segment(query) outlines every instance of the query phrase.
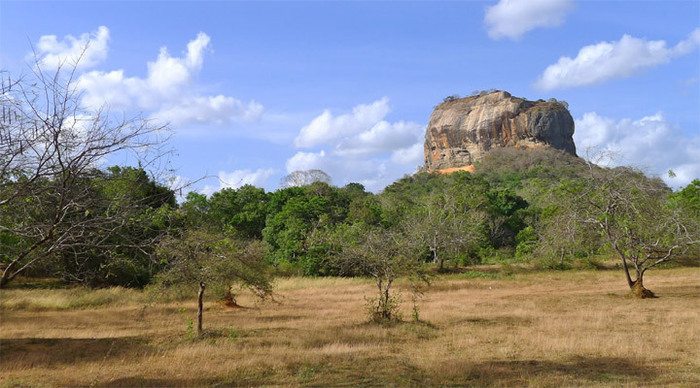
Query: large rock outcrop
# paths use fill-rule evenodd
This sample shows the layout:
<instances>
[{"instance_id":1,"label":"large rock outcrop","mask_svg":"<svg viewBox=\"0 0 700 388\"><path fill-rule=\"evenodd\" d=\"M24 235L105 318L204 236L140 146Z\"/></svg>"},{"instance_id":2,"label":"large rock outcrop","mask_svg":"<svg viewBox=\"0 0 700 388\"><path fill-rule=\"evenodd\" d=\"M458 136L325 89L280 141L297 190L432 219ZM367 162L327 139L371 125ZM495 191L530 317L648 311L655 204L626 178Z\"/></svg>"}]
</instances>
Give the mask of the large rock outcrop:
<instances>
[{"instance_id":1,"label":"large rock outcrop","mask_svg":"<svg viewBox=\"0 0 700 388\"><path fill-rule=\"evenodd\" d=\"M457 169L467 169L480 159L490 150L497 147L511 147L528 148L548 146L576 155L575 145L573 139L574 121L565 104L556 100L544 101L532 101L515 97L504 91L494 91L464 98L447 99L434 109L427 128L424 147L425 159L424 168L428 171L453 171Z\"/></svg>"}]
</instances>

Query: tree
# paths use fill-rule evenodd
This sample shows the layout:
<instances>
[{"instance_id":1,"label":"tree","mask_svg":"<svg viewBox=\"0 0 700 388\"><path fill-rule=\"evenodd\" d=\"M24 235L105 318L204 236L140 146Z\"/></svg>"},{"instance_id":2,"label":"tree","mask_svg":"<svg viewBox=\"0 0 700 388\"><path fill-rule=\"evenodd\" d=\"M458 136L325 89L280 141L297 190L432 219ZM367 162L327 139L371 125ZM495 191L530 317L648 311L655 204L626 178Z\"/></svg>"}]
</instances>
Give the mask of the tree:
<instances>
[{"instance_id":1,"label":"tree","mask_svg":"<svg viewBox=\"0 0 700 388\"><path fill-rule=\"evenodd\" d=\"M445 259L453 259L460 255L472 251L484 241L483 227L487 217L485 213L480 209L484 207L484 199L477 190L465 189L464 185L455 182L451 185L437 189L420 199L414 209L403 221L403 229L417 241L429 248L432 261L437 264L439 272L444 270Z\"/></svg>"},{"instance_id":2,"label":"tree","mask_svg":"<svg viewBox=\"0 0 700 388\"><path fill-rule=\"evenodd\" d=\"M249 185L245 185L237 189L227 188L213 194L208 201L211 218L222 226L231 228L233 232L243 238L261 238L267 216L268 206L268 197L264 189L259 188Z\"/></svg>"},{"instance_id":3,"label":"tree","mask_svg":"<svg viewBox=\"0 0 700 388\"><path fill-rule=\"evenodd\" d=\"M486 194L488 199L487 208L489 213L488 222L488 230L490 239L493 245L497 247L509 245L513 245L516 236L519 231L526 226L522 217L522 211L528 208L529 204L511 189L506 187L498 186L489 190Z\"/></svg>"},{"instance_id":4,"label":"tree","mask_svg":"<svg viewBox=\"0 0 700 388\"><path fill-rule=\"evenodd\" d=\"M548 268L567 269L566 259L579 255L587 256L597 251L602 245L601 238L596 230L583 223L576 217L572 216L572 207L567 200L572 198L571 192L583 190L582 180L562 179L558 185L548 185L546 192L541 195L539 199L540 203L543 207L539 216L532 252L542 259ZM527 227L523 231L531 228Z\"/></svg>"},{"instance_id":5,"label":"tree","mask_svg":"<svg viewBox=\"0 0 700 388\"><path fill-rule=\"evenodd\" d=\"M282 188L310 185L315 182L322 182L327 184L331 184L331 177L323 171L318 169L309 169L311 170L294 171L282 178L281 185Z\"/></svg>"},{"instance_id":6,"label":"tree","mask_svg":"<svg viewBox=\"0 0 700 388\"><path fill-rule=\"evenodd\" d=\"M104 198L94 195L96 190L94 183L103 174L100 168L107 157L116 154L128 156L146 167L167 153L163 148L167 135L167 127L157 125L138 116L119 119L111 115L106 109L88 110L80 102L80 96L74 77L75 66L67 72L60 68L52 75L46 74L36 59L30 77L3 82L0 88L0 102L2 109L0 120L0 231L3 241L15 241L11 246L4 246L1 258L4 266L0 283L1 288L27 269L60 253L102 249L105 238L148 205L151 199L135 201L118 201L109 205L109 212L91 213L92 209L100 208L105 204L96 204Z\"/></svg>"},{"instance_id":7,"label":"tree","mask_svg":"<svg viewBox=\"0 0 700 388\"><path fill-rule=\"evenodd\" d=\"M184 202L180 205L180 209L189 228L196 228L207 224L211 221L210 210L210 204L206 195L195 192L189 192L186 197Z\"/></svg>"},{"instance_id":8,"label":"tree","mask_svg":"<svg viewBox=\"0 0 700 388\"><path fill-rule=\"evenodd\" d=\"M262 299L270 296L272 292L271 278L264 260L264 245L258 240L239 240L225 235L210 228L199 228L186 231L181 236L169 236L161 241L158 247L158 254L165 263L165 269L156 276L156 283L163 289L182 287L187 290L192 290L192 294L202 282L206 284L207 289L218 298L226 301L233 305L237 305L236 297L237 289L246 288Z\"/></svg>"},{"instance_id":9,"label":"tree","mask_svg":"<svg viewBox=\"0 0 700 388\"><path fill-rule=\"evenodd\" d=\"M270 247L269 258L276 265L291 265L302 270L304 274L309 275L330 274L325 272L321 265L322 258L317 254L315 244L308 239L317 230L331 227L346 219L349 199L342 191L325 183L317 182L307 186L286 188L279 190L270 196L270 211L263 234L263 239Z\"/></svg>"},{"instance_id":10,"label":"tree","mask_svg":"<svg viewBox=\"0 0 700 388\"><path fill-rule=\"evenodd\" d=\"M620 259L628 285L635 296L642 298L655 297L654 293L644 287L643 279L647 270L672 260L690 249L695 248L700 241L697 228L683 213L669 204L670 189L659 179L650 179L639 171L625 167L610 169L597 167L591 163L588 176L578 185L570 185L570 201L563 206L568 209L568 214L579 222L595 229L610 246Z\"/></svg>"},{"instance_id":11,"label":"tree","mask_svg":"<svg viewBox=\"0 0 700 388\"><path fill-rule=\"evenodd\" d=\"M543 213L538 228L539 232L535 235L531 252L542 259L546 267L561 270L568 268L567 260L579 254L588 255L596 251L600 245L600 239L596 232L572 216L569 209L557 207L547 208ZM520 237L522 232L531 230L531 227L527 227L517 236Z\"/></svg>"},{"instance_id":12,"label":"tree","mask_svg":"<svg viewBox=\"0 0 700 388\"><path fill-rule=\"evenodd\" d=\"M396 280L401 277L407 277L415 285L428 282L429 278L419 254L420 247L412 241L404 231L360 224L341 225L331 237L330 244L333 247L329 258L339 267L341 274L359 274L374 277L377 292L376 297L368 299L370 310L370 319L375 322L389 322L399 319L398 312L399 302L392 290ZM411 290L418 290L416 286Z\"/></svg>"},{"instance_id":13,"label":"tree","mask_svg":"<svg viewBox=\"0 0 700 388\"><path fill-rule=\"evenodd\" d=\"M131 167L111 167L91 180L93 191L91 205L84 214L76 215L85 219L106 217L116 209L129 209L130 216L121 220L119 225L113 225L109 231L98 229L88 229L71 244L55 252L56 264L44 263L41 267L69 282L77 282L92 286L116 285L134 287L144 287L161 267L153 258L154 247L161 238L172 229L179 228L182 223L181 216L175 210L176 205L174 192L152 180L143 169Z\"/></svg>"},{"instance_id":14,"label":"tree","mask_svg":"<svg viewBox=\"0 0 700 388\"><path fill-rule=\"evenodd\" d=\"M700 179L696 179L677 192L672 194L670 198L673 206L681 210L689 217L697 221L700 221Z\"/></svg>"}]
</instances>

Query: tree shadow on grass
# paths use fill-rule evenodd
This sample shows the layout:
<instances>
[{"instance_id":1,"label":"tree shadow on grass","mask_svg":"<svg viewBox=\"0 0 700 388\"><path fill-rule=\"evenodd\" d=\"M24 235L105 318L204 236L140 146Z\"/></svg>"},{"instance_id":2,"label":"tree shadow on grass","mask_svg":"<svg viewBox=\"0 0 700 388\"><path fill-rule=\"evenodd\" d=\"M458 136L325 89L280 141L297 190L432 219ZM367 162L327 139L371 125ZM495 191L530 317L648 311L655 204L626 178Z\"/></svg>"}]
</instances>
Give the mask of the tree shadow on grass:
<instances>
[{"instance_id":1,"label":"tree shadow on grass","mask_svg":"<svg viewBox=\"0 0 700 388\"><path fill-rule=\"evenodd\" d=\"M49 366L93 362L127 356L131 358L139 357L148 354L153 350L141 337L119 337L115 338L32 338L4 339L0 340L0 369L7 370L30 368L40 366Z\"/></svg>"},{"instance_id":2,"label":"tree shadow on grass","mask_svg":"<svg viewBox=\"0 0 700 388\"><path fill-rule=\"evenodd\" d=\"M108 382L95 385L101 387L192 387L214 385L218 382L211 379L198 378L182 379L154 378L149 378L136 376L119 378Z\"/></svg>"},{"instance_id":3,"label":"tree shadow on grass","mask_svg":"<svg viewBox=\"0 0 700 388\"><path fill-rule=\"evenodd\" d=\"M499 325L514 326L528 326L532 324L533 320L527 317L513 316L492 316L490 317L473 317L455 320L449 323L454 326L467 325L495 326Z\"/></svg>"},{"instance_id":4,"label":"tree shadow on grass","mask_svg":"<svg viewBox=\"0 0 700 388\"><path fill-rule=\"evenodd\" d=\"M465 374L454 383L460 384L498 386L526 385L536 380L537 384L554 385L571 385L597 383L614 383L633 382L642 383L658 375L657 369L652 366L629 359L616 357L590 357L576 356L565 361L535 360L499 360L463 365Z\"/></svg>"}]
</instances>

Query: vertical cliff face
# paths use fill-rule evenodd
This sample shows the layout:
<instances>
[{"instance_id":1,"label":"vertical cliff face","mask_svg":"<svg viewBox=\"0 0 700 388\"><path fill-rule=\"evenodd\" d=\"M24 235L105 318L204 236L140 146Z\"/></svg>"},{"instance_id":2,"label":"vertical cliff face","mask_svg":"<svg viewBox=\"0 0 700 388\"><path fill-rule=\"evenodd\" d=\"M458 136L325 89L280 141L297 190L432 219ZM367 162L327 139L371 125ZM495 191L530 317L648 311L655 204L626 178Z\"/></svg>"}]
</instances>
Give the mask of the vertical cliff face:
<instances>
[{"instance_id":1,"label":"vertical cliff face","mask_svg":"<svg viewBox=\"0 0 700 388\"><path fill-rule=\"evenodd\" d=\"M573 141L574 121L567 108L563 103L552 101L531 101L515 97L504 91L497 91L476 96L448 100L437 106L432 114L427 128L424 147L425 159L425 169L429 171L452 170L470 166L490 150L497 147L511 147L528 148L548 146L576 155L576 149Z\"/></svg>"}]
</instances>

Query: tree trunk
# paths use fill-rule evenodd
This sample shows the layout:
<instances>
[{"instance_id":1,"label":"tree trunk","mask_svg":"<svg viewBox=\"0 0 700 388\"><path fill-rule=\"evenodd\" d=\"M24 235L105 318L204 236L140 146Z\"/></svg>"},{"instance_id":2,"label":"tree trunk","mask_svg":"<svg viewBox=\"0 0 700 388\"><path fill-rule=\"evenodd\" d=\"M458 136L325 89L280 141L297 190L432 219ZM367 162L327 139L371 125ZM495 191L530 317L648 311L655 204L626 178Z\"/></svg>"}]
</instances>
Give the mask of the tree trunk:
<instances>
[{"instance_id":1,"label":"tree trunk","mask_svg":"<svg viewBox=\"0 0 700 388\"><path fill-rule=\"evenodd\" d=\"M632 280L626 258L621 252L620 255L621 259L623 266L623 267L628 285L631 288L633 288L635 281Z\"/></svg>"},{"instance_id":2,"label":"tree trunk","mask_svg":"<svg viewBox=\"0 0 700 388\"><path fill-rule=\"evenodd\" d=\"M198 298L198 302L197 325L197 333L198 337L201 337L203 330L203 301L205 286L205 282L200 282L199 287Z\"/></svg>"},{"instance_id":3,"label":"tree trunk","mask_svg":"<svg viewBox=\"0 0 700 388\"><path fill-rule=\"evenodd\" d=\"M656 298L655 294L651 291L647 289L643 286L643 272L638 273L637 279L632 283L631 288L632 294L636 297L641 299L650 298Z\"/></svg>"},{"instance_id":4,"label":"tree trunk","mask_svg":"<svg viewBox=\"0 0 700 388\"><path fill-rule=\"evenodd\" d=\"M0 278L0 289L4 289L7 284L11 281L14 276L12 274L12 270L16 263L16 261L12 261L5 269L2 274Z\"/></svg>"},{"instance_id":5,"label":"tree trunk","mask_svg":"<svg viewBox=\"0 0 700 388\"><path fill-rule=\"evenodd\" d=\"M391 319L391 313L389 303L389 286L388 284L384 292L384 298L383 309L382 313L384 318L388 320Z\"/></svg>"},{"instance_id":6,"label":"tree trunk","mask_svg":"<svg viewBox=\"0 0 700 388\"><path fill-rule=\"evenodd\" d=\"M22 267L15 271L14 269L19 263L36 249L48 240L51 235L51 231L47 236L41 240L33 244L27 249L20 253L15 259L10 262L3 272L2 276L0 278L0 289L2 289L11 281L21 272L25 270L33 260L30 260L29 263L25 263Z\"/></svg>"},{"instance_id":7,"label":"tree trunk","mask_svg":"<svg viewBox=\"0 0 700 388\"><path fill-rule=\"evenodd\" d=\"M564 266L564 251L565 250L561 249L560 254L560 266L563 270Z\"/></svg>"},{"instance_id":8,"label":"tree trunk","mask_svg":"<svg viewBox=\"0 0 700 388\"><path fill-rule=\"evenodd\" d=\"M236 296L232 290L230 289L233 287L229 287L226 292L224 299L226 306L231 307L239 307L241 306L237 303Z\"/></svg>"}]
</instances>

